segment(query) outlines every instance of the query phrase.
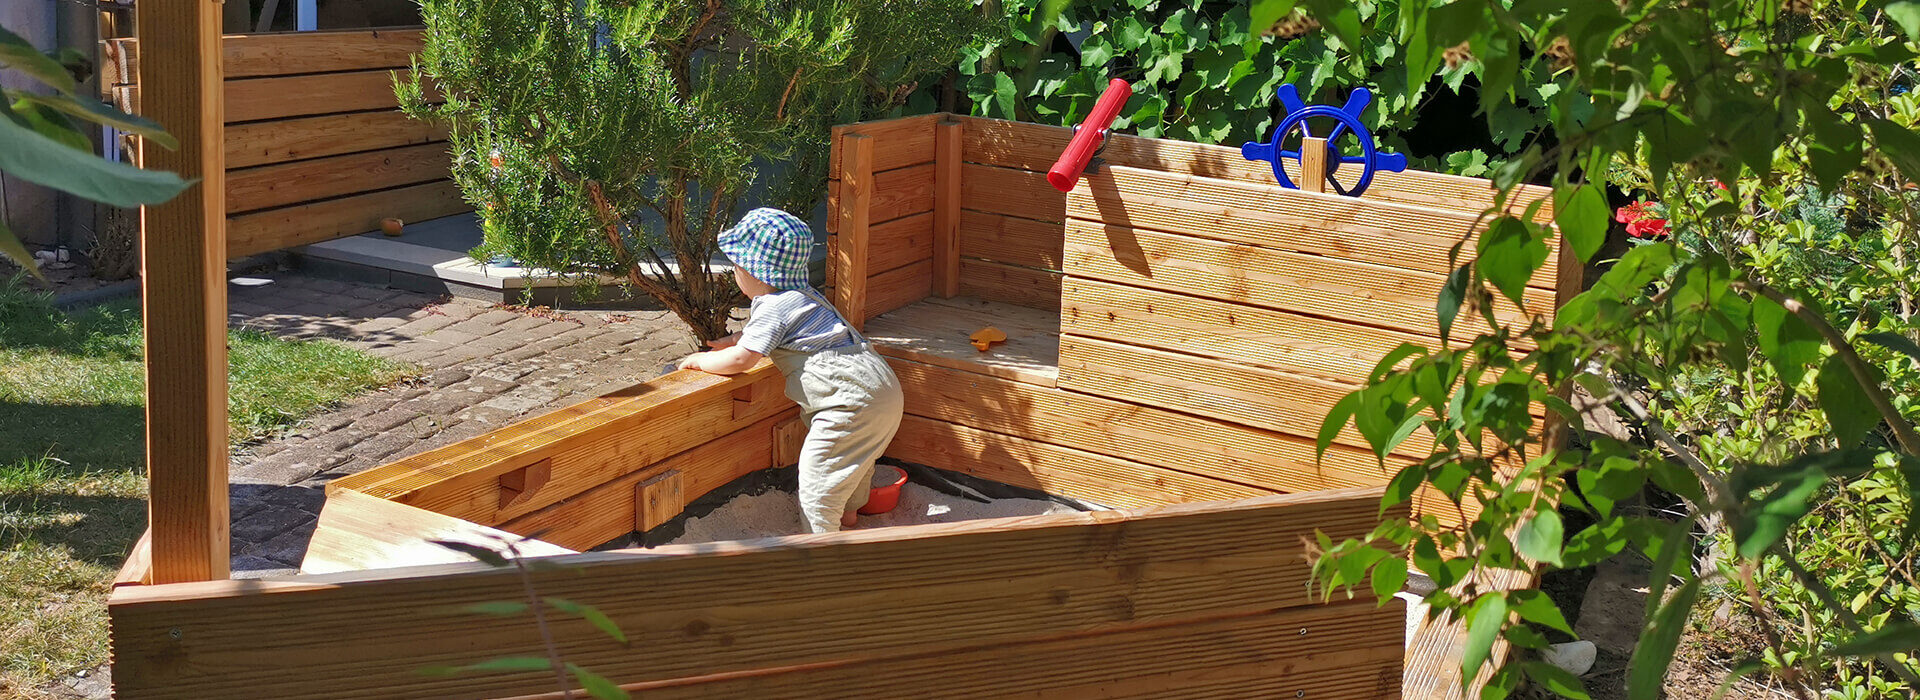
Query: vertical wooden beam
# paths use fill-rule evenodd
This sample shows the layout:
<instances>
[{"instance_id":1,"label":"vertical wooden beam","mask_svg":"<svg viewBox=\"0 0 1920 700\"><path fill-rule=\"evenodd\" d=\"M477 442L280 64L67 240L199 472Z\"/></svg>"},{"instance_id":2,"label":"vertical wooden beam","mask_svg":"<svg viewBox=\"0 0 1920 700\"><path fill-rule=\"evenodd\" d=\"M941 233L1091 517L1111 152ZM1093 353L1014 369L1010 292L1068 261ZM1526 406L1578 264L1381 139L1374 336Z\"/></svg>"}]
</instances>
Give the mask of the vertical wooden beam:
<instances>
[{"instance_id":1,"label":"vertical wooden beam","mask_svg":"<svg viewBox=\"0 0 1920 700\"><path fill-rule=\"evenodd\" d=\"M143 144L141 162L148 168L172 171L196 183L170 202L142 209L143 315L146 339L146 449L150 483L151 583L162 584L227 578L229 570L225 228L222 67L222 3L217 0L175 0L143 3L137 27L141 56L138 81L148 98L145 113L179 139L178 151Z\"/></svg>"},{"instance_id":2,"label":"vertical wooden beam","mask_svg":"<svg viewBox=\"0 0 1920 700\"><path fill-rule=\"evenodd\" d=\"M959 294L960 242L958 228L961 199L962 143L962 125L959 121L945 120L935 126L936 159L935 163L933 253L933 292L941 296L950 298Z\"/></svg>"},{"instance_id":3,"label":"vertical wooden beam","mask_svg":"<svg viewBox=\"0 0 1920 700\"><path fill-rule=\"evenodd\" d=\"M1303 139L1300 152L1301 175L1299 184L1302 190L1313 192L1326 192L1328 142L1324 139L1308 137Z\"/></svg>"},{"instance_id":4,"label":"vertical wooden beam","mask_svg":"<svg viewBox=\"0 0 1920 700\"><path fill-rule=\"evenodd\" d=\"M870 137L862 134L848 134L843 137L840 181L837 271L835 277L836 301L843 316L856 328L864 328L868 281L869 223L870 206L873 193L873 145Z\"/></svg>"}]
</instances>

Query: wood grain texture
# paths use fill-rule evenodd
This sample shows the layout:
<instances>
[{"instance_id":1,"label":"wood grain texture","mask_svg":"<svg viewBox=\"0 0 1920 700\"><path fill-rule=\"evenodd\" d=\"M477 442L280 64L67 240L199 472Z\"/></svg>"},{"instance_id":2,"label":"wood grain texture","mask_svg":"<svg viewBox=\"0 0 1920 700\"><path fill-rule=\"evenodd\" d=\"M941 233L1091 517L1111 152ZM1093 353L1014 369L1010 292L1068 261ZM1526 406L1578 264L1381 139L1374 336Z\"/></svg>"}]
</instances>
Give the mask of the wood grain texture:
<instances>
[{"instance_id":1,"label":"wood grain texture","mask_svg":"<svg viewBox=\"0 0 1920 700\"><path fill-rule=\"evenodd\" d=\"M1058 314L1037 309L963 296L950 299L931 298L871 319L867 334L881 354L1050 387L1055 384L1059 354ZM1002 330L1009 338L983 352L971 345L970 335L989 326Z\"/></svg>"},{"instance_id":2,"label":"wood grain texture","mask_svg":"<svg viewBox=\"0 0 1920 700\"><path fill-rule=\"evenodd\" d=\"M582 550L600 546L636 532L636 521L645 522L636 493L641 483L669 470L683 474L682 495L688 502L739 477L773 464L771 435L777 426L793 423L805 427L797 421L798 408L791 406L778 414L647 467L602 483L578 494L500 524L501 529Z\"/></svg>"},{"instance_id":3,"label":"wood grain texture","mask_svg":"<svg viewBox=\"0 0 1920 700\"><path fill-rule=\"evenodd\" d=\"M227 80L225 91L228 107L225 119L230 123L346 112L394 109L398 103L393 87L397 75L399 80L408 80L412 69L377 69L321 74Z\"/></svg>"},{"instance_id":4,"label":"wood grain texture","mask_svg":"<svg viewBox=\"0 0 1920 700\"><path fill-rule=\"evenodd\" d=\"M1246 160L1239 148L1115 134L1100 157L1110 165L1149 169L1267 185L1276 183L1268 162ZM958 118L963 124L965 159L974 163L1043 172L1058 158L1072 134L1067 128L968 116ZM1486 179L1410 170L1402 173L1379 173L1365 194L1364 201L1392 202L1432 207L1476 215L1495 205L1498 193ZM1518 214L1536 200L1548 199L1549 189L1524 184L1519 189L1510 209ZM1551 221L1551 201L1544 204L1536 219Z\"/></svg>"},{"instance_id":5,"label":"wood grain texture","mask_svg":"<svg viewBox=\"0 0 1920 700\"><path fill-rule=\"evenodd\" d=\"M309 32L224 35L221 40L223 73L227 79L384 68L406 68L423 44L423 29L402 28L338 30ZM113 65L111 73L103 70L103 78L112 77L116 84L131 83L139 65L140 47L138 39L121 38L103 41Z\"/></svg>"},{"instance_id":6,"label":"wood grain texture","mask_svg":"<svg viewBox=\"0 0 1920 700\"><path fill-rule=\"evenodd\" d=\"M152 533L150 528L145 530L131 548L116 573L111 585L116 588L131 585L151 585L152 553Z\"/></svg>"},{"instance_id":7,"label":"wood grain texture","mask_svg":"<svg viewBox=\"0 0 1920 700\"><path fill-rule=\"evenodd\" d=\"M1291 493L1384 484L1411 460L1390 456L1383 467L1371 452L1336 444L1320 459L1312 439L1081 393L1055 389L889 357L906 393L906 413L958 425L1082 450L1258 488ZM1423 492L1415 497L1416 508L1451 524L1460 521L1455 507L1434 493Z\"/></svg>"},{"instance_id":8,"label":"wood grain texture","mask_svg":"<svg viewBox=\"0 0 1920 700\"><path fill-rule=\"evenodd\" d=\"M1065 195L1052 187L1047 181L1044 173L967 163L961 170L962 208L971 210L1052 222L1063 222L1066 216Z\"/></svg>"},{"instance_id":9,"label":"wood grain texture","mask_svg":"<svg viewBox=\"0 0 1920 700\"><path fill-rule=\"evenodd\" d=\"M1511 649L1505 639L1496 639L1490 654L1490 663L1468 684L1462 684L1462 656L1466 647L1465 625L1449 616L1436 621L1424 621L1409 642L1406 652L1404 682L1404 696L1411 698L1433 698L1437 700L1461 700L1481 697L1480 689L1491 676L1492 670L1501 665ZM1512 590L1537 587L1537 581L1528 573L1511 570L1479 570L1486 587L1495 590Z\"/></svg>"},{"instance_id":10,"label":"wood grain texture","mask_svg":"<svg viewBox=\"0 0 1920 700\"><path fill-rule=\"evenodd\" d=\"M449 177L450 157L445 143L427 144L228 171L227 210L232 214L445 179Z\"/></svg>"},{"instance_id":11,"label":"wood grain texture","mask_svg":"<svg viewBox=\"0 0 1920 700\"><path fill-rule=\"evenodd\" d=\"M682 684L635 684L626 689L646 698L751 697L755 698L898 697L900 688L938 689L957 696L1042 698L1308 698L1347 700L1392 700L1400 697L1404 604L1396 600L1385 606L1358 600L1254 615L1160 625L1130 625L1093 635L983 646L961 651L719 677ZM558 694L539 696L539 700L558 700Z\"/></svg>"},{"instance_id":12,"label":"wood grain texture","mask_svg":"<svg viewBox=\"0 0 1920 700\"><path fill-rule=\"evenodd\" d=\"M320 513L299 570L305 575L474 561L470 555L436 544L434 540L464 543L507 554L506 542L511 542L521 557L533 557L571 554L575 551L536 539L524 539L507 532L352 491L340 491L329 495Z\"/></svg>"},{"instance_id":13,"label":"wood grain texture","mask_svg":"<svg viewBox=\"0 0 1920 700\"><path fill-rule=\"evenodd\" d=\"M1446 281L1445 275L1237 243L1073 219L1066 224L1065 270L1071 275L1210 298L1420 334L1437 343L1439 334L1434 302ZM1549 290L1527 289L1527 311L1543 319L1551 319L1553 294ZM1497 319L1524 327L1527 315L1502 297L1495 308Z\"/></svg>"},{"instance_id":14,"label":"wood grain texture","mask_svg":"<svg viewBox=\"0 0 1920 700\"><path fill-rule=\"evenodd\" d=\"M1071 497L1111 507L1134 507L1250 497L1267 494L1272 491L1033 440L975 429L947 422L911 415L904 417L899 431L887 450L887 456L908 462L964 473L1003 483Z\"/></svg>"},{"instance_id":15,"label":"wood grain texture","mask_svg":"<svg viewBox=\"0 0 1920 700\"><path fill-rule=\"evenodd\" d=\"M893 270L933 258L934 213L928 212L897 219L871 226L868 259L870 275Z\"/></svg>"},{"instance_id":16,"label":"wood grain texture","mask_svg":"<svg viewBox=\"0 0 1920 700\"><path fill-rule=\"evenodd\" d=\"M961 128L958 122L942 121L935 125L936 156L935 163L933 243L931 254L934 260L934 292L943 297L953 297L959 293L959 258L962 246L959 229L961 216Z\"/></svg>"},{"instance_id":17,"label":"wood grain texture","mask_svg":"<svg viewBox=\"0 0 1920 700\"><path fill-rule=\"evenodd\" d=\"M961 255L1011 265L1050 270L1062 270L1062 224L975 211L962 211L960 217Z\"/></svg>"},{"instance_id":18,"label":"wood grain texture","mask_svg":"<svg viewBox=\"0 0 1920 700\"><path fill-rule=\"evenodd\" d=\"M645 532L670 520L680 513L689 499L685 489L685 479L682 472L674 469L667 469L636 484L636 516L633 524L635 532ZM771 449L770 432L762 434L767 436L768 448Z\"/></svg>"},{"instance_id":19,"label":"wood grain texture","mask_svg":"<svg viewBox=\"0 0 1920 700\"><path fill-rule=\"evenodd\" d=\"M1061 273L971 259L962 259L961 265L960 291L964 295L1021 306L1050 311L1061 309Z\"/></svg>"},{"instance_id":20,"label":"wood grain texture","mask_svg":"<svg viewBox=\"0 0 1920 700\"><path fill-rule=\"evenodd\" d=\"M228 168L239 168L428 143L447 139L447 128L443 125L414 120L396 109L229 125L226 129L226 155Z\"/></svg>"},{"instance_id":21,"label":"wood grain texture","mask_svg":"<svg viewBox=\"0 0 1920 700\"><path fill-rule=\"evenodd\" d=\"M866 283L865 319L877 316L922 300L932 294L932 259L924 259L912 264L870 276Z\"/></svg>"},{"instance_id":22,"label":"wood grain texture","mask_svg":"<svg viewBox=\"0 0 1920 700\"><path fill-rule=\"evenodd\" d=\"M141 209L142 313L145 331L146 409L145 429L152 556L151 582L168 583L227 578L229 567L226 239L222 80L219 5L206 2L174 2L143 8L137 36L150 53L139 70L147 94L155 96L142 112L179 139L176 151L142 145L140 158L145 167L174 172L193 184L169 202Z\"/></svg>"},{"instance_id":23,"label":"wood grain texture","mask_svg":"<svg viewBox=\"0 0 1920 700\"><path fill-rule=\"evenodd\" d=\"M867 305L867 280L871 273L868 260L870 248L870 226L874 219L870 204L874 195L873 144L872 138L857 133L835 139L843 152L836 190L840 194L837 213L830 208L829 217L838 221L837 234L840 239L836 248L836 305L842 316L857 329L864 327Z\"/></svg>"},{"instance_id":24,"label":"wood grain texture","mask_svg":"<svg viewBox=\"0 0 1920 700\"><path fill-rule=\"evenodd\" d=\"M693 371L675 372L622 393L630 400L602 404L601 410L562 421L519 424L330 483L330 490L352 489L489 526L498 525L729 434L787 409L790 401L762 401L760 410L736 418L733 390L755 383L777 384L783 380L768 361L745 373L724 378ZM526 501L500 507L497 477L540 460L552 460L552 478Z\"/></svg>"},{"instance_id":25,"label":"wood grain texture","mask_svg":"<svg viewBox=\"0 0 1920 700\"><path fill-rule=\"evenodd\" d=\"M1319 530L1336 539L1363 535L1378 523L1378 488L1125 510L999 519L557 557L530 576L538 592L596 607L629 635L631 646L617 643L572 617L551 621L565 658L620 683L676 683L713 675L947 653L1124 629L1249 616L1315 605L1301 542ZM466 564L262 582L233 582L121 588L109 606L118 698L254 698L265 687L286 698L501 696L551 692L546 674L423 675L420 667L464 664L505 655L537 653L541 638L534 626L451 612L469 604L517 598L523 586L518 572ZM990 680L999 669L975 666L953 673ZM1319 667L1332 667L1340 655L1308 656ZM1348 660L1375 669L1381 659Z\"/></svg>"},{"instance_id":26,"label":"wood grain texture","mask_svg":"<svg viewBox=\"0 0 1920 700\"><path fill-rule=\"evenodd\" d=\"M228 224L227 254L236 257L339 238L378 230L381 218L394 217L413 222L437 218L472 210L452 180L440 180L423 184L373 192L307 204L264 210L232 217Z\"/></svg>"},{"instance_id":27,"label":"wood grain texture","mask_svg":"<svg viewBox=\"0 0 1920 700\"><path fill-rule=\"evenodd\" d=\"M1478 215L1394 203L1357 200L1333 194L1315 194L1279 187L1121 167L1106 167L1087 174L1068 197L1068 211L1071 217L1133 228L1144 228L1353 260L1445 275L1457 266L1449 259L1451 248L1478 230ZM1534 287L1552 289L1559 265L1551 254L1531 282Z\"/></svg>"},{"instance_id":28,"label":"wood grain texture","mask_svg":"<svg viewBox=\"0 0 1920 700\"><path fill-rule=\"evenodd\" d=\"M1078 278L1068 278L1063 285L1062 332L1142 345L1251 364L1356 386L1364 381L1374 366L1402 343L1428 343L1422 336L1241 304L1235 304Z\"/></svg>"},{"instance_id":29,"label":"wood grain texture","mask_svg":"<svg viewBox=\"0 0 1920 700\"><path fill-rule=\"evenodd\" d=\"M1060 388L1208 417L1314 440L1331 407L1355 388L1322 379L1203 357L1070 335L1060 340ZM1369 450L1369 446L1349 425L1337 438L1338 443ZM1417 436L1397 452L1416 459L1430 455Z\"/></svg>"},{"instance_id":30,"label":"wood grain texture","mask_svg":"<svg viewBox=\"0 0 1920 700\"><path fill-rule=\"evenodd\" d=\"M935 114L930 114L833 126L831 133L832 140L828 171L837 180L842 162L841 137L850 134L863 134L875 140L873 169L877 172L934 162L935 158L935 125L945 117Z\"/></svg>"}]
</instances>

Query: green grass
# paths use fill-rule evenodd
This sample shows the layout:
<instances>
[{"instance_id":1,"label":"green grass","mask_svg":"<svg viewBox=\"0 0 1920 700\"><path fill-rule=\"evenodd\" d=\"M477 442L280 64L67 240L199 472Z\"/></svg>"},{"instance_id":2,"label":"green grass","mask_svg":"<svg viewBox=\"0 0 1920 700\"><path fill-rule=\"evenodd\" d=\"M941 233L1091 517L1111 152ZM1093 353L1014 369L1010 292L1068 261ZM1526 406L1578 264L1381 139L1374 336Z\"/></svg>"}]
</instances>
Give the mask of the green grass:
<instances>
[{"instance_id":1,"label":"green grass","mask_svg":"<svg viewBox=\"0 0 1920 700\"><path fill-rule=\"evenodd\" d=\"M0 279L0 696L31 696L61 677L104 663L106 656L105 598L112 575L145 525L142 334L137 304L127 300L68 314L53 309L47 299ZM323 341L287 342L257 331L236 330L229 333L230 436L236 444L268 437L326 406L405 377L409 369L342 345Z\"/></svg>"}]
</instances>

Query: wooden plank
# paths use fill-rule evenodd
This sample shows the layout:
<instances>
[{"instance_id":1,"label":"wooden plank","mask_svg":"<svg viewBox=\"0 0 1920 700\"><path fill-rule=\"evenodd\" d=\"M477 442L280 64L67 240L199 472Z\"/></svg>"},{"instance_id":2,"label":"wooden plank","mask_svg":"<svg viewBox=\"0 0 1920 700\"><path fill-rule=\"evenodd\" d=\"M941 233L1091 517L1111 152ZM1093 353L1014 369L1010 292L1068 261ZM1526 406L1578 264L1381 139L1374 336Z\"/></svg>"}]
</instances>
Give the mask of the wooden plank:
<instances>
[{"instance_id":1,"label":"wooden plank","mask_svg":"<svg viewBox=\"0 0 1920 700\"><path fill-rule=\"evenodd\" d=\"M1141 168L1267 185L1276 184L1268 162L1246 160L1237 145L1223 146L1114 134L1100 158L1110 165ZM1043 172L1059 157L1072 133L1068 128L977 117L957 117L963 124L965 159L974 163ZM1410 170L1402 173L1379 172L1363 199L1433 207L1476 215L1495 205L1498 192L1487 179ZM1548 200L1537 216L1538 221L1551 221L1550 188L1521 185L1511 210L1519 213L1535 200Z\"/></svg>"},{"instance_id":2,"label":"wooden plank","mask_svg":"<svg viewBox=\"0 0 1920 700\"><path fill-rule=\"evenodd\" d=\"M685 480L679 470L668 469L637 484L636 502L637 516L633 523L635 532L646 532L672 519L683 510L688 499L684 487ZM768 441L769 450L772 444ZM764 437L768 433L760 433Z\"/></svg>"},{"instance_id":3,"label":"wooden plank","mask_svg":"<svg viewBox=\"0 0 1920 700\"><path fill-rule=\"evenodd\" d=\"M262 34L231 34L221 37L221 49L224 75L226 79L385 68L410 68L411 58L423 47L423 28L386 28ZM119 82L132 83L138 67L139 45L137 40L128 38L104 41L114 65L114 76Z\"/></svg>"},{"instance_id":4,"label":"wooden plank","mask_svg":"<svg viewBox=\"0 0 1920 700\"><path fill-rule=\"evenodd\" d=\"M934 213L926 212L870 226L869 233L868 267L873 275L931 259L933 251Z\"/></svg>"},{"instance_id":5,"label":"wooden plank","mask_svg":"<svg viewBox=\"0 0 1920 700\"><path fill-rule=\"evenodd\" d=\"M944 696L1054 698L1297 698L1373 700L1399 699L1405 604L1395 599L1382 607L1367 599L1255 615L1162 625L1131 626L1094 635L982 646L963 651L717 677L684 684L635 684L624 689L646 698L781 697L898 698L901 688L936 689ZM555 693L541 700L558 700Z\"/></svg>"},{"instance_id":6,"label":"wooden plank","mask_svg":"<svg viewBox=\"0 0 1920 700\"><path fill-rule=\"evenodd\" d=\"M514 559L506 543L521 557L538 557L571 554L574 550L417 508L350 491L330 493L320 513L299 570L305 575L474 561L470 555L436 544L435 540L464 543L492 550Z\"/></svg>"},{"instance_id":7,"label":"wooden plank","mask_svg":"<svg viewBox=\"0 0 1920 700\"><path fill-rule=\"evenodd\" d=\"M118 570L111 585L116 588L129 585L147 585L151 583L150 577L152 568L151 547L152 532L150 528L145 530L129 551L127 556Z\"/></svg>"},{"instance_id":8,"label":"wooden plank","mask_svg":"<svg viewBox=\"0 0 1920 700\"><path fill-rule=\"evenodd\" d=\"M153 583L169 583L227 578L229 566L227 383L225 164L221 145L224 107L221 91L220 39L221 13L217 3L158 3L143 10L137 34L151 54L139 72L148 92L159 97L142 112L179 139L177 150L142 146L141 160L147 168L177 173L192 184L168 203L142 208L142 310L145 332L146 415L145 428Z\"/></svg>"},{"instance_id":9,"label":"wooden plank","mask_svg":"<svg viewBox=\"0 0 1920 700\"><path fill-rule=\"evenodd\" d=\"M1038 309L1056 311L1061 308L1061 290L1062 278L1061 273L971 259L962 259L960 289L964 295Z\"/></svg>"},{"instance_id":10,"label":"wooden plank","mask_svg":"<svg viewBox=\"0 0 1920 700\"><path fill-rule=\"evenodd\" d=\"M1122 628L1248 616L1315 605L1302 543L1319 530L1336 539L1365 535L1379 523L1378 488L1167 506L1154 509L1065 514L889 528L549 558L551 566L527 573L469 564L332 575L277 582L230 582L119 588L109 606L117 698L254 698L265 687L286 698L501 696L552 691L547 674L422 674L418 669L540 652L542 633L529 621L449 612L477 603L521 598L525 588L597 608L628 634L629 644L615 642L573 617L548 618L564 658L623 684L982 648L1045 637L1067 638Z\"/></svg>"},{"instance_id":11,"label":"wooden plank","mask_svg":"<svg viewBox=\"0 0 1920 700\"><path fill-rule=\"evenodd\" d=\"M774 427L772 463L774 467L782 467L797 464L810 424L799 416L779 421Z\"/></svg>"},{"instance_id":12,"label":"wooden plank","mask_svg":"<svg viewBox=\"0 0 1920 700\"><path fill-rule=\"evenodd\" d=\"M1081 393L1048 388L898 359L888 358L906 391L906 413L959 425L1082 450L1263 489L1292 493L1385 484L1410 460L1391 455L1383 467L1371 452L1334 444L1321 459L1313 439ZM1443 523L1458 523L1460 510L1429 489L1415 495L1416 510L1437 516Z\"/></svg>"},{"instance_id":13,"label":"wooden plank","mask_svg":"<svg viewBox=\"0 0 1920 700\"><path fill-rule=\"evenodd\" d=\"M876 171L873 175L873 188L869 206L870 225L934 211L934 185L935 167L932 162L888 171ZM828 182L828 201L829 233L840 233L845 220L840 211L841 179Z\"/></svg>"},{"instance_id":14,"label":"wooden plank","mask_svg":"<svg viewBox=\"0 0 1920 700\"><path fill-rule=\"evenodd\" d=\"M831 133L834 145L830 152L828 172L836 179L841 171L841 137L848 134L862 134L876 139L873 167L876 173L935 161L935 125L944 119L943 115L929 114L833 126Z\"/></svg>"},{"instance_id":15,"label":"wooden plank","mask_svg":"<svg viewBox=\"0 0 1920 700\"><path fill-rule=\"evenodd\" d=\"M1480 222L1475 215L1399 204L1352 199L1332 194L1316 194L1278 187L1120 167L1104 167L1087 174L1067 199L1071 217L1135 228L1146 228L1442 274L1450 273L1458 265L1450 260L1451 248L1476 230ZM1552 255L1531 282L1534 286L1551 290L1558 270Z\"/></svg>"},{"instance_id":16,"label":"wooden plank","mask_svg":"<svg viewBox=\"0 0 1920 700\"><path fill-rule=\"evenodd\" d=\"M798 408L790 406L783 412L645 468L611 480L536 511L515 518L500 525L501 529L582 550L599 547L636 531L636 521L644 521L636 494L640 483L670 470L682 474L682 497L690 501L755 470L768 468L772 463L770 450L777 443L767 438L783 424L800 426L799 436L804 436L805 424L798 420Z\"/></svg>"},{"instance_id":17,"label":"wooden plank","mask_svg":"<svg viewBox=\"0 0 1920 700\"><path fill-rule=\"evenodd\" d=\"M445 179L449 177L450 157L445 143L427 144L228 171L227 210L232 214Z\"/></svg>"},{"instance_id":18,"label":"wooden plank","mask_svg":"<svg viewBox=\"0 0 1920 700\"><path fill-rule=\"evenodd\" d=\"M1437 700L1458 700L1481 697L1481 689L1490 678L1493 670L1502 665L1511 648L1505 639L1496 639L1489 657L1490 661L1464 690L1460 679L1463 674L1462 657L1467 645L1464 623L1448 616L1440 619L1423 621L1408 643L1405 662L1404 691L1408 698L1433 698ZM1513 590L1536 587L1537 583L1529 573L1504 569L1477 569L1476 575L1482 577L1482 585L1491 590Z\"/></svg>"},{"instance_id":19,"label":"wooden plank","mask_svg":"<svg viewBox=\"0 0 1920 700\"><path fill-rule=\"evenodd\" d=\"M1041 310L968 297L928 299L871 319L867 334L881 354L1050 387L1055 384L1059 353L1058 314ZM988 326L1001 329L1009 338L983 352L971 345L970 335Z\"/></svg>"},{"instance_id":20,"label":"wooden plank","mask_svg":"<svg viewBox=\"0 0 1920 700\"><path fill-rule=\"evenodd\" d=\"M228 168L238 168L428 143L445 140L449 132L443 124L414 120L396 109L298 118L286 120L229 125L226 130L226 155Z\"/></svg>"},{"instance_id":21,"label":"wooden plank","mask_svg":"<svg viewBox=\"0 0 1920 700\"><path fill-rule=\"evenodd\" d=\"M866 282L866 297L864 318L871 318L911 304L926 298L932 293L932 260L926 259L907 266L873 275Z\"/></svg>"},{"instance_id":22,"label":"wooden plank","mask_svg":"<svg viewBox=\"0 0 1920 700\"><path fill-rule=\"evenodd\" d=\"M1062 332L1143 345L1251 364L1357 386L1364 381L1378 361L1403 343L1431 344L1425 337L1409 333L1375 328L1260 307L1220 302L1158 291L1069 277L1063 285Z\"/></svg>"},{"instance_id":23,"label":"wooden plank","mask_svg":"<svg viewBox=\"0 0 1920 700\"><path fill-rule=\"evenodd\" d=\"M557 423L540 423L531 428L517 425L470 439L444 449L418 455L334 483L329 489L352 489L489 526L508 521L624 475L641 470L707 442L718 439L792 407L790 402L765 402L761 412L735 418L732 391L752 383L781 381L778 371L767 361L746 373L726 378L683 370L649 382L628 401L588 415ZM539 460L552 460L552 480L527 501L503 508L499 506L497 477ZM770 439L762 432L759 442Z\"/></svg>"},{"instance_id":24,"label":"wooden plank","mask_svg":"<svg viewBox=\"0 0 1920 700\"><path fill-rule=\"evenodd\" d=\"M1302 140L1299 160L1300 164L1299 189L1309 192L1322 193L1327 192L1327 166L1328 156L1326 139L1307 137Z\"/></svg>"},{"instance_id":25,"label":"wooden plank","mask_svg":"<svg viewBox=\"0 0 1920 700\"><path fill-rule=\"evenodd\" d=\"M944 121L936 125L936 146L933 237L932 256L934 260L934 292L943 297L953 297L959 293L960 257L962 246L959 229L961 216L961 128L958 122Z\"/></svg>"},{"instance_id":26,"label":"wooden plank","mask_svg":"<svg viewBox=\"0 0 1920 700\"><path fill-rule=\"evenodd\" d=\"M456 184L451 179L306 204L260 211L232 217L229 223L228 254L236 257L328 240L377 230L381 218L396 217L411 222L428 220L471 210Z\"/></svg>"},{"instance_id":27,"label":"wooden plank","mask_svg":"<svg viewBox=\"0 0 1920 700\"><path fill-rule=\"evenodd\" d=\"M1268 494L1272 491L1023 438L975 429L939 420L910 415L904 417L894 440L887 448L887 456L918 464L969 474L1002 483L1034 489L1112 507L1139 507L1174 503L1234 499Z\"/></svg>"},{"instance_id":28,"label":"wooden plank","mask_svg":"<svg viewBox=\"0 0 1920 700\"><path fill-rule=\"evenodd\" d=\"M1066 224L1065 269L1070 275L1169 291L1417 333L1437 341L1439 333L1434 301L1447 280L1445 275L1249 245L1073 219ZM1548 290L1527 289L1527 311L1550 319L1553 296ZM1525 326L1527 317L1501 295L1495 313L1502 321Z\"/></svg>"},{"instance_id":29,"label":"wooden plank","mask_svg":"<svg viewBox=\"0 0 1920 700\"><path fill-rule=\"evenodd\" d=\"M1065 195L1052 187L1046 180L1044 173L967 163L963 165L961 177L962 208L1052 222L1064 221L1066 214Z\"/></svg>"},{"instance_id":30,"label":"wooden plank","mask_svg":"<svg viewBox=\"0 0 1920 700\"><path fill-rule=\"evenodd\" d=\"M1069 335L1060 342L1060 387L1128 402L1184 412L1313 439L1334 404L1353 391L1354 387L1310 377L1195 356ZM1366 441L1349 426L1337 437L1339 443L1370 450ZM1431 453L1418 448L1421 441L1411 440L1398 451L1417 460Z\"/></svg>"},{"instance_id":31,"label":"wooden plank","mask_svg":"<svg viewBox=\"0 0 1920 700\"><path fill-rule=\"evenodd\" d=\"M1062 270L1062 224L975 211L962 211L960 217L961 255L1010 265L1051 270Z\"/></svg>"},{"instance_id":32,"label":"wooden plank","mask_svg":"<svg viewBox=\"0 0 1920 700\"><path fill-rule=\"evenodd\" d=\"M334 113L393 109L399 105L393 87L397 75L399 80L408 80L412 69L378 69L280 77L247 78L225 81L225 92L228 108L225 119L230 123Z\"/></svg>"},{"instance_id":33,"label":"wooden plank","mask_svg":"<svg viewBox=\"0 0 1920 700\"><path fill-rule=\"evenodd\" d=\"M838 212L828 214L839 221L837 233L840 239L837 246L836 303L842 316L856 328L863 328L867 306L867 281L870 274L868 262L870 227L872 220L871 201L874 195L873 180L873 143L871 138L860 134L849 134L840 139L844 153L838 185L842 195Z\"/></svg>"}]
</instances>

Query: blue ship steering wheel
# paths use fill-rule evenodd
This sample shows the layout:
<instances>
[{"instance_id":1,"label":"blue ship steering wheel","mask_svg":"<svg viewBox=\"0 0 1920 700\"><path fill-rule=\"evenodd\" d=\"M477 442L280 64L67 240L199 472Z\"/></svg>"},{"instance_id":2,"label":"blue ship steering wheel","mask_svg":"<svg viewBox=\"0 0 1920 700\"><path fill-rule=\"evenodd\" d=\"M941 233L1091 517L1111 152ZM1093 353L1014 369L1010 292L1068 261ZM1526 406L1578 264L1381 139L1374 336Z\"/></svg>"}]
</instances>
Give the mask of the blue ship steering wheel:
<instances>
[{"instance_id":1,"label":"blue ship steering wheel","mask_svg":"<svg viewBox=\"0 0 1920 700\"><path fill-rule=\"evenodd\" d=\"M1283 169L1282 159L1301 161L1300 152L1281 148L1291 131L1297 128L1305 139L1314 137L1306 121L1311 118L1332 119L1336 124L1325 139L1331 157L1326 159L1326 180L1338 194L1357 198L1368 188L1377 172L1402 172L1408 163L1404 154L1378 152L1373 135L1359 118L1371 101L1371 92L1365 88L1355 88L1344 106L1337 108L1327 105L1306 106L1301 99L1297 87L1291 84L1283 84L1275 91L1287 114L1275 128L1271 142L1249 142L1242 145L1245 159L1269 161L1279 185L1299 190ZM1341 164L1361 165L1361 174L1351 188L1342 185L1334 176ZM1356 156L1340 155L1337 145L1338 138L1349 133L1355 137L1362 153Z\"/></svg>"}]
</instances>

